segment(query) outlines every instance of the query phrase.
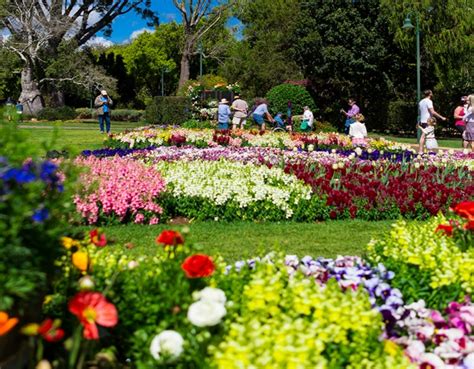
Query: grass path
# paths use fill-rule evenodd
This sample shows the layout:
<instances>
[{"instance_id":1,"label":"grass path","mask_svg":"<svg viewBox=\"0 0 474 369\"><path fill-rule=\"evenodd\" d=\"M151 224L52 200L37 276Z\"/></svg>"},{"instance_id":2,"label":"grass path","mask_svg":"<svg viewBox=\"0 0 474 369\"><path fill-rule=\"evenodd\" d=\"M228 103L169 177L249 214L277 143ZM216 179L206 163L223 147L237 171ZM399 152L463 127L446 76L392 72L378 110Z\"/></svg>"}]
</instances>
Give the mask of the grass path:
<instances>
[{"instance_id":1,"label":"grass path","mask_svg":"<svg viewBox=\"0 0 474 369\"><path fill-rule=\"evenodd\" d=\"M296 223L292 222L274 223L261 223L239 222L226 223L218 222L199 222L189 224L190 233L186 237L187 241L197 245L205 253L222 255L226 260L231 261L247 258L274 250L281 250L288 254L334 257L338 255L363 255L365 247L372 237L379 237L387 232L390 228L392 221L382 221L374 222L355 220L333 221L315 223ZM109 238L123 244L131 242L134 246L130 252L140 254L152 254L157 247L155 240L156 236L164 229L175 229L181 231L183 226L158 225L153 226L130 224L103 227Z\"/></svg>"}]
</instances>

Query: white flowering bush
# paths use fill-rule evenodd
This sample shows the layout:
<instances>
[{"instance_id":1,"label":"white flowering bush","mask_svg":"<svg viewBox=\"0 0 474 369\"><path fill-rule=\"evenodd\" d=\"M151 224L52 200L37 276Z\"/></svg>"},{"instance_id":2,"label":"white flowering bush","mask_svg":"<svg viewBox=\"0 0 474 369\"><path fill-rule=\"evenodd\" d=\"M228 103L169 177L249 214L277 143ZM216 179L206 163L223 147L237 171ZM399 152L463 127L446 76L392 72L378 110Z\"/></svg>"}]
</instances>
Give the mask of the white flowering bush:
<instances>
[{"instance_id":1,"label":"white flowering bush","mask_svg":"<svg viewBox=\"0 0 474 369\"><path fill-rule=\"evenodd\" d=\"M163 201L169 212L176 213L168 215L184 215L202 219L214 217L229 219L273 219L292 218L296 210L311 200L311 188L292 175L286 174L281 168L272 168L222 160L213 162L209 161L196 160L191 162L182 161L172 162L159 162L155 165L166 181L168 198Z\"/></svg>"}]
</instances>

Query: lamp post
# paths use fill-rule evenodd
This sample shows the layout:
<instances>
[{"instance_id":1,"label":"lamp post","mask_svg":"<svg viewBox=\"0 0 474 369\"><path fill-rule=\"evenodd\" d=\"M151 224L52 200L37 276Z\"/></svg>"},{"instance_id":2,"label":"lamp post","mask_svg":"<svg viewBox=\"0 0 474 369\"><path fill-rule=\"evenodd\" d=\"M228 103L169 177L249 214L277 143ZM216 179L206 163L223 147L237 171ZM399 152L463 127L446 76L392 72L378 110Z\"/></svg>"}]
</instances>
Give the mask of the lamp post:
<instances>
[{"instance_id":1,"label":"lamp post","mask_svg":"<svg viewBox=\"0 0 474 369\"><path fill-rule=\"evenodd\" d=\"M202 77L203 71L203 46L201 41L199 41L198 45L197 50L200 56L199 72L199 76Z\"/></svg>"},{"instance_id":2,"label":"lamp post","mask_svg":"<svg viewBox=\"0 0 474 369\"><path fill-rule=\"evenodd\" d=\"M409 13L405 19L402 28L405 29L410 29L415 28L416 36L416 62L417 84L417 102L421 101L421 87L420 66L421 62L420 49L420 39L419 16L417 13L416 16L415 26L414 27L411 21L411 13Z\"/></svg>"}]
</instances>

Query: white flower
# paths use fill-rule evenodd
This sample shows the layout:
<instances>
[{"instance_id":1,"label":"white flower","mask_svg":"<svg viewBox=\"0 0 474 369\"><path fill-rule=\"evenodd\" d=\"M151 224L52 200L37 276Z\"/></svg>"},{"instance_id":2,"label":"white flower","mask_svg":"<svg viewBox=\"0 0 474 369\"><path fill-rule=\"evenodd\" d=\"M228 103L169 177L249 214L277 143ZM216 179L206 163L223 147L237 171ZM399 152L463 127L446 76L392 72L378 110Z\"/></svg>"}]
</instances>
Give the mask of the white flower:
<instances>
[{"instance_id":1,"label":"white flower","mask_svg":"<svg viewBox=\"0 0 474 369\"><path fill-rule=\"evenodd\" d=\"M339 164L336 163L332 164L332 168L333 170L337 170L338 169L338 165Z\"/></svg>"},{"instance_id":2,"label":"white flower","mask_svg":"<svg viewBox=\"0 0 474 369\"><path fill-rule=\"evenodd\" d=\"M354 150L357 155L360 156L362 155L362 149L359 147L358 147Z\"/></svg>"},{"instance_id":3,"label":"white flower","mask_svg":"<svg viewBox=\"0 0 474 369\"><path fill-rule=\"evenodd\" d=\"M312 152L310 151L314 151L314 145L313 146L312 144L308 145L308 149L307 147L308 151Z\"/></svg>"},{"instance_id":4,"label":"white flower","mask_svg":"<svg viewBox=\"0 0 474 369\"><path fill-rule=\"evenodd\" d=\"M463 149L463 154L465 155L469 154L469 150L467 149Z\"/></svg>"},{"instance_id":5,"label":"white flower","mask_svg":"<svg viewBox=\"0 0 474 369\"><path fill-rule=\"evenodd\" d=\"M472 354L467 355L464 359L463 363L466 368L467 369L474 369L474 353L470 353Z\"/></svg>"},{"instance_id":6,"label":"white flower","mask_svg":"<svg viewBox=\"0 0 474 369\"><path fill-rule=\"evenodd\" d=\"M444 152L441 148L438 152L439 155L443 155L444 153Z\"/></svg>"},{"instance_id":7,"label":"white flower","mask_svg":"<svg viewBox=\"0 0 474 369\"><path fill-rule=\"evenodd\" d=\"M342 161L338 163L338 168L340 168L341 169L345 167L343 166L345 166L343 162Z\"/></svg>"},{"instance_id":8,"label":"white flower","mask_svg":"<svg viewBox=\"0 0 474 369\"><path fill-rule=\"evenodd\" d=\"M437 369L444 369L445 365L442 359L438 356L432 353L427 353L423 355L422 355L420 363L423 364L427 364L431 366L432 368Z\"/></svg>"},{"instance_id":9,"label":"white flower","mask_svg":"<svg viewBox=\"0 0 474 369\"><path fill-rule=\"evenodd\" d=\"M420 167L420 163L416 162L414 165L415 169L419 169Z\"/></svg>"},{"instance_id":10,"label":"white flower","mask_svg":"<svg viewBox=\"0 0 474 369\"><path fill-rule=\"evenodd\" d=\"M150 353L156 360L160 360L160 355L168 356L172 358L178 358L183 351L183 347L184 341L182 337L178 332L171 330L165 330L159 334L154 337L151 343L150 348Z\"/></svg>"},{"instance_id":11,"label":"white flower","mask_svg":"<svg viewBox=\"0 0 474 369\"><path fill-rule=\"evenodd\" d=\"M190 322L194 325L199 327L214 326L220 323L222 319L226 314L226 310L224 306L220 303L206 300L202 300L191 304L188 310L187 317Z\"/></svg>"},{"instance_id":12,"label":"white flower","mask_svg":"<svg viewBox=\"0 0 474 369\"><path fill-rule=\"evenodd\" d=\"M94 283L93 279L90 276L86 275L79 280L79 286L81 291L91 290L94 289L95 284Z\"/></svg>"},{"instance_id":13,"label":"white flower","mask_svg":"<svg viewBox=\"0 0 474 369\"><path fill-rule=\"evenodd\" d=\"M131 261L127 264L128 269L130 269L130 270L135 268L138 267L139 263L137 261L133 260Z\"/></svg>"},{"instance_id":14,"label":"white flower","mask_svg":"<svg viewBox=\"0 0 474 369\"><path fill-rule=\"evenodd\" d=\"M225 293L221 289L209 287L207 287L202 290L194 293L193 296L194 300L207 301L219 303L223 305L226 303L226 298Z\"/></svg>"}]
</instances>

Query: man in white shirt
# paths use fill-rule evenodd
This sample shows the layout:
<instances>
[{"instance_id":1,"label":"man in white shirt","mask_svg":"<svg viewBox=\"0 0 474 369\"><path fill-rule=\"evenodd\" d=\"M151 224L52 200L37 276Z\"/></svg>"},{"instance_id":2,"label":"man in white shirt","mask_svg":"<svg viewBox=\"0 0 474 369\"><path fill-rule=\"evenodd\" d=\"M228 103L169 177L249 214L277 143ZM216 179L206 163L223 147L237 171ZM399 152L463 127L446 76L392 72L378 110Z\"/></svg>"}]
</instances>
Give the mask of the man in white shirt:
<instances>
[{"instance_id":1,"label":"man in white shirt","mask_svg":"<svg viewBox=\"0 0 474 369\"><path fill-rule=\"evenodd\" d=\"M432 98L434 93L430 90L424 90L424 97L419 103L419 113L420 121L419 123L422 128L426 128L428 125L428 119L431 117L437 117L445 122L447 119L435 111L433 105ZM426 137L426 136L422 131L419 141L419 154L423 153Z\"/></svg>"},{"instance_id":2,"label":"man in white shirt","mask_svg":"<svg viewBox=\"0 0 474 369\"><path fill-rule=\"evenodd\" d=\"M232 104L231 108L234 112L233 118L232 121L233 126L233 130L235 130L238 125L241 129L243 129L246 122L248 111L248 106L247 102L240 98L240 96L236 95Z\"/></svg>"}]
</instances>

